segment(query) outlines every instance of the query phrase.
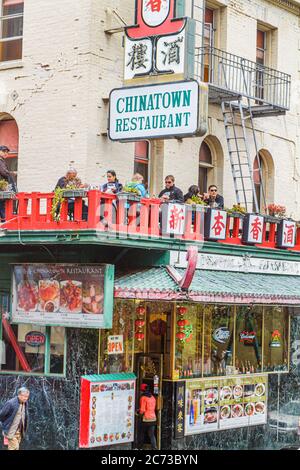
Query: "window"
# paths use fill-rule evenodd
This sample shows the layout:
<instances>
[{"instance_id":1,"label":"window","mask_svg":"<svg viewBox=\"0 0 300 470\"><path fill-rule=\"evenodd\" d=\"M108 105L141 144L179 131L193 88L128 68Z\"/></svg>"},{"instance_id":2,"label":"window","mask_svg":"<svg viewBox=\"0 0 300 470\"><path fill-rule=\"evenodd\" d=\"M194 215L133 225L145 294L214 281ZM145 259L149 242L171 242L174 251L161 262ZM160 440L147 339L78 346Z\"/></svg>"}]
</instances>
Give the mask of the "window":
<instances>
[{"instance_id":1,"label":"window","mask_svg":"<svg viewBox=\"0 0 300 470\"><path fill-rule=\"evenodd\" d=\"M198 181L198 185L200 189L200 193L202 194L207 191L208 185L208 174L212 169L213 168L212 161L212 156L211 151L207 143L206 142L202 142L200 149L199 156L199 168Z\"/></svg>"},{"instance_id":2,"label":"window","mask_svg":"<svg viewBox=\"0 0 300 470\"><path fill-rule=\"evenodd\" d=\"M266 64L266 46L267 42L266 41L267 33L258 29L257 32L256 56L257 69L256 74L256 96L258 99L257 103L259 103L259 100L263 100L264 96L264 72L263 68Z\"/></svg>"},{"instance_id":3,"label":"window","mask_svg":"<svg viewBox=\"0 0 300 470\"><path fill-rule=\"evenodd\" d=\"M0 373L9 373L47 375L65 375L66 350L66 342L65 329L61 327L43 327L36 325L27 324L11 325L8 320L3 315L9 311L9 293L0 293Z\"/></svg>"},{"instance_id":4,"label":"window","mask_svg":"<svg viewBox=\"0 0 300 470\"><path fill-rule=\"evenodd\" d=\"M235 361L235 366L239 373L248 373L261 372L262 368L262 342L263 320L263 307L255 307L251 308L247 306L237 307L236 322Z\"/></svg>"},{"instance_id":5,"label":"window","mask_svg":"<svg viewBox=\"0 0 300 470\"><path fill-rule=\"evenodd\" d=\"M267 372L274 371L284 371L288 370L288 359L287 355L288 351L288 331L289 327L288 322L288 314L286 308L278 307L268 307L265 309L264 326L264 356L263 361L264 365L263 370Z\"/></svg>"},{"instance_id":6,"label":"window","mask_svg":"<svg viewBox=\"0 0 300 470\"><path fill-rule=\"evenodd\" d=\"M203 45L205 49L204 64L204 81L207 82L213 81L210 75L211 69L211 50L214 46L214 10L209 8L205 8L205 15L204 34L204 38Z\"/></svg>"},{"instance_id":7,"label":"window","mask_svg":"<svg viewBox=\"0 0 300 470\"><path fill-rule=\"evenodd\" d=\"M146 141L135 142L134 168L134 173L140 173L144 178L144 183L146 188L148 188L149 182L149 143Z\"/></svg>"},{"instance_id":8,"label":"window","mask_svg":"<svg viewBox=\"0 0 300 470\"><path fill-rule=\"evenodd\" d=\"M265 197L264 190L264 185L265 175L266 171L264 161L261 155L259 154L255 157L253 171L253 176L256 195L257 199L258 207L262 212L264 209L264 201ZM255 210L255 205L253 205L253 209Z\"/></svg>"},{"instance_id":9,"label":"window","mask_svg":"<svg viewBox=\"0 0 300 470\"><path fill-rule=\"evenodd\" d=\"M10 171L14 172L15 176L15 180L17 180L18 158L18 152L19 134L18 127L16 122L10 115L6 114L0 122L0 139L1 145L6 145L10 150L10 151L6 159L6 163L9 170Z\"/></svg>"},{"instance_id":10,"label":"window","mask_svg":"<svg viewBox=\"0 0 300 470\"><path fill-rule=\"evenodd\" d=\"M23 15L24 7L24 0L2 0L1 9L1 25L0 48L0 62L15 60L18 60L22 58Z\"/></svg>"}]
</instances>

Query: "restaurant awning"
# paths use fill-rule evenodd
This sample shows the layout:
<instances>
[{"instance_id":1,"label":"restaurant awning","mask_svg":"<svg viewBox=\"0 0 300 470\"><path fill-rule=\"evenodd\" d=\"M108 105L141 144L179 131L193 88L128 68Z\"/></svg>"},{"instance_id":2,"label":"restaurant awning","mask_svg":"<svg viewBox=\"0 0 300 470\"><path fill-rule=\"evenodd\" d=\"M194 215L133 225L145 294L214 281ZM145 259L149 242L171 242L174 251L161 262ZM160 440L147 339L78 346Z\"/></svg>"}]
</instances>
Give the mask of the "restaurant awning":
<instances>
[{"instance_id":1,"label":"restaurant awning","mask_svg":"<svg viewBox=\"0 0 300 470\"><path fill-rule=\"evenodd\" d=\"M198 302L215 303L265 304L300 305L300 276L263 274L258 274L241 272L217 271L197 269L190 287L189 291L182 291L170 275L165 267L158 267L122 272L117 272L115 283L115 298L158 300L186 300ZM182 276L185 269L176 269Z\"/></svg>"}]
</instances>

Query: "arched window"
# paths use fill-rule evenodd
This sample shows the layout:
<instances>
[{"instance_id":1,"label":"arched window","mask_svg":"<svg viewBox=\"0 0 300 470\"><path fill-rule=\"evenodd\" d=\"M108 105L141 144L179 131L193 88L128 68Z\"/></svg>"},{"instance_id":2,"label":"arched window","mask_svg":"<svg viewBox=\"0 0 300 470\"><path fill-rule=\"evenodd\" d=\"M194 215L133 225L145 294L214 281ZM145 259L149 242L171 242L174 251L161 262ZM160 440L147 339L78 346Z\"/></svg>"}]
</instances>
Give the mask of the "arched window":
<instances>
[{"instance_id":1,"label":"arched window","mask_svg":"<svg viewBox=\"0 0 300 470\"><path fill-rule=\"evenodd\" d=\"M207 191L208 185L208 180L209 172L211 172L213 168L213 164L212 155L210 148L206 142L204 141L201 145L199 153L199 166L198 181L198 185L200 189L200 193L202 194Z\"/></svg>"},{"instance_id":2,"label":"arched window","mask_svg":"<svg viewBox=\"0 0 300 470\"><path fill-rule=\"evenodd\" d=\"M15 120L9 115L0 115L0 146L5 146L9 148L9 152L6 158L7 167L11 171L15 172L15 181L17 177L18 161L19 132L17 124Z\"/></svg>"},{"instance_id":3,"label":"arched window","mask_svg":"<svg viewBox=\"0 0 300 470\"><path fill-rule=\"evenodd\" d=\"M134 173L140 173L144 178L144 183L147 188L149 185L149 142L147 141L140 141L135 143L134 164Z\"/></svg>"},{"instance_id":4,"label":"arched window","mask_svg":"<svg viewBox=\"0 0 300 470\"><path fill-rule=\"evenodd\" d=\"M257 157L255 157L253 167L253 176L256 195L260 212L265 212L265 208L268 204L273 202L274 196L274 165L272 157L267 150L260 150ZM261 177L259 170L259 165L261 170Z\"/></svg>"}]
</instances>

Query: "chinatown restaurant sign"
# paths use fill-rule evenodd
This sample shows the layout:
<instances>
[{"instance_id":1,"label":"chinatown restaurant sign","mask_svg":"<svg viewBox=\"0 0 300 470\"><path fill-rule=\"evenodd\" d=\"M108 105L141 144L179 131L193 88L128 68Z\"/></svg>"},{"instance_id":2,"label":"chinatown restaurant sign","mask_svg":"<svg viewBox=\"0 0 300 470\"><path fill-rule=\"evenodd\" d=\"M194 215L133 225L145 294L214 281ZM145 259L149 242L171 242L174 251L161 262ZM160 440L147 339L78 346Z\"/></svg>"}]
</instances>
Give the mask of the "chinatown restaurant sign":
<instances>
[{"instance_id":1,"label":"chinatown restaurant sign","mask_svg":"<svg viewBox=\"0 0 300 470\"><path fill-rule=\"evenodd\" d=\"M13 296L11 322L39 325L47 325L86 328L112 328L114 267L110 265L50 264L13 265L13 283L12 288Z\"/></svg>"},{"instance_id":2,"label":"chinatown restaurant sign","mask_svg":"<svg viewBox=\"0 0 300 470\"><path fill-rule=\"evenodd\" d=\"M199 85L195 80L144 86L123 88L111 90L110 99L109 134L110 139L114 141L125 141L158 138L165 138L177 136L189 136L197 134L200 126L199 119Z\"/></svg>"}]
</instances>

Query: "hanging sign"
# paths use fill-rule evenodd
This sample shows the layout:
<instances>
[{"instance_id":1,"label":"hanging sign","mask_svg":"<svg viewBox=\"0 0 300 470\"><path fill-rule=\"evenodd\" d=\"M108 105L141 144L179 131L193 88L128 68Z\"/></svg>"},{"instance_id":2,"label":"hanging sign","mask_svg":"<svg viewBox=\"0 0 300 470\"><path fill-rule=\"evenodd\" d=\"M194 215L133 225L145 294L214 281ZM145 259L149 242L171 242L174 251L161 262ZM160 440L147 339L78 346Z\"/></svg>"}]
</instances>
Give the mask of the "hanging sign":
<instances>
[{"instance_id":1,"label":"hanging sign","mask_svg":"<svg viewBox=\"0 0 300 470\"><path fill-rule=\"evenodd\" d=\"M261 244L262 242L263 235L264 217L259 215L253 214L248 214L244 217L243 224L243 234L242 239L244 243L253 244Z\"/></svg>"},{"instance_id":2,"label":"hanging sign","mask_svg":"<svg viewBox=\"0 0 300 470\"><path fill-rule=\"evenodd\" d=\"M199 86L197 82L192 80L180 82L145 86L123 88L111 90L110 99L109 126L108 132L110 139L114 141L132 141L159 138L173 138L177 136L190 136L203 133L206 128L202 130L199 118Z\"/></svg>"},{"instance_id":3,"label":"hanging sign","mask_svg":"<svg viewBox=\"0 0 300 470\"><path fill-rule=\"evenodd\" d=\"M81 328L111 328L112 324L114 267L110 265L51 264L25 264L23 265L15 265L13 269L13 285L12 322L40 325L69 326Z\"/></svg>"},{"instance_id":4,"label":"hanging sign","mask_svg":"<svg viewBox=\"0 0 300 470\"><path fill-rule=\"evenodd\" d=\"M31 347L37 347L37 348L44 345L46 340L46 338L44 334L40 332L36 331L31 331L27 333L25 337L25 344Z\"/></svg>"},{"instance_id":5,"label":"hanging sign","mask_svg":"<svg viewBox=\"0 0 300 470\"><path fill-rule=\"evenodd\" d=\"M107 349L108 355L124 354L123 337L123 335L117 335L115 336L109 336L108 339Z\"/></svg>"},{"instance_id":6,"label":"hanging sign","mask_svg":"<svg viewBox=\"0 0 300 470\"><path fill-rule=\"evenodd\" d=\"M205 238L212 240L224 240L226 237L226 235L227 211L216 209L210 208L207 212L205 218Z\"/></svg>"},{"instance_id":7,"label":"hanging sign","mask_svg":"<svg viewBox=\"0 0 300 470\"><path fill-rule=\"evenodd\" d=\"M175 425L174 429L175 439L183 438L184 436L184 428L185 422L184 424L185 414L185 382L176 382L175 387Z\"/></svg>"},{"instance_id":8,"label":"hanging sign","mask_svg":"<svg viewBox=\"0 0 300 470\"><path fill-rule=\"evenodd\" d=\"M97 375L83 376L81 380L80 422L79 448L91 448L133 442L134 438L135 410L135 392L136 376L132 373L122 373L118 374Z\"/></svg>"},{"instance_id":9,"label":"hanging sign","mask_svg":"<svg viewBox=\"0 0 300 470\"><path fill-rule=\"evenodd\" d=\"M212 334L214 340L219 343L222 344L226 344L230 337L230 330L226 327L221 327L215 330L214 329L213 336Z\"/></svg>"},{"instance_id":10,"label":"hanging sign","mask_svg":"<svg viewBox=\"0 0 300 470\"><path fill-rule=\"evenodd\" d=\"M280 348L281 346L281 334L278 329L277 329L272 332L270 346L272 348Z\"/></svg>"},{"instance_id":11,"label":"hanging sign","mask_svg":"<svg viewBox=\"0 0 300 470\"><path fill-rule=\"evenodd\" d=\"M161 205L162 217L162 235L168 235L172 234L177 235L183 235L185 227L186 210L184 204L178 204L169 202Z\"/></svg>"},{"instance_id":12,"label":"hanging sign","mask_svg":"<svg viewBox=\"0 0 300 470\"><path fill-rule=\"evenodd\" d=\"M256 339L256 332L254 331L249 331L243 330L245 331L240 332L239 336L240 338L240 342L244 343L244 345L252 345L255 343Z\"/></svg>"},{"instance_id":13,"label":"hanging sign","mask_svg":"<svg viewBox=\"0 0 300 470\"><path fill-rule=\"evenodd\" d=\"M277 247L280 248L291 248L295 246L296 232L296 223L295 221L283 219L278 226L277 235Z\"/></svg>"}]
</instances>

